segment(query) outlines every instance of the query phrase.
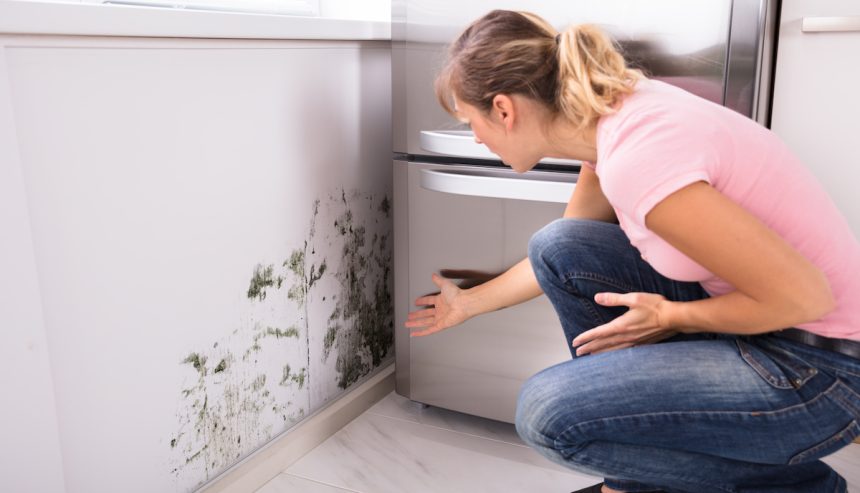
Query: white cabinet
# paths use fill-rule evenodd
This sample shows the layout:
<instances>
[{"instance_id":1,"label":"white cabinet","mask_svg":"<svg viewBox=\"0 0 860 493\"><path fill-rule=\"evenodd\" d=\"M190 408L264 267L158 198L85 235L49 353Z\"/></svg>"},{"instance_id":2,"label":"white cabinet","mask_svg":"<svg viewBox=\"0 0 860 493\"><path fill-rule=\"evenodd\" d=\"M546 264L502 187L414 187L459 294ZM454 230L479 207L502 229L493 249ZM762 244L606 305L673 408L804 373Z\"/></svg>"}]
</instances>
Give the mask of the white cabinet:
<instances>
[{"instance_id":1,"label":"white cabinet","mask_svg":"<svg viewBox=\"0 0 860 493\"><path fill-rule=\"evenodd\" d=\"M860 75L860 3L853 0L819 0L815 1L785 0L782 5L774 88L772 120L771 127L816 174L847 218L856 235L860 238L860 201L856 195L860 182L860 100L857 96L856 89ZM842 30L834 31L821 29L840 25Z\"/></svg>"},{"instance_id":2,"label":"white cabinet","mask_svg":"<svg viewBox=\"0 0 860 493\"><path fill-rule=\"evenodd\" d=\"M503 168L395 161L396 280L395 285L396 325L401 326L415 298L438 290L431 280L431 273L446 270L475 270L487 273L500 273L526 257L528 241L534 232L563 215L565 203L543 201L562 188L569 197L577 175L533 171L524 176ZM456 328L426 337L406 338L404 332L398 333L396 353L398 370L397 392L415 401L506 422L514 421L518 393L524 381L542 369L570 359L570 351L556 313L548 299L542 296L531 301L468 320ZM535 195L527 200L523 193L530 189ZM498 182L514 182L506 187Z\"/></svg>"}]
</instances>

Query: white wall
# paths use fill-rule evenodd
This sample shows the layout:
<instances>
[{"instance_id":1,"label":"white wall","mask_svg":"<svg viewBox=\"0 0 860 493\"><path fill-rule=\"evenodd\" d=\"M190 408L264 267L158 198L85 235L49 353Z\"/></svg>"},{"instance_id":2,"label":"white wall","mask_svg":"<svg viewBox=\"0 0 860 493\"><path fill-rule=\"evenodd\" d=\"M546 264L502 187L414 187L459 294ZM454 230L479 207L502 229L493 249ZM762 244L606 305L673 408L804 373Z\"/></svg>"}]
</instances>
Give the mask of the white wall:
<instances>
[{"instance_id":1,"label":"white wall","mask_svg":"<svg viewBox=\"0 0 860 493\"><path fill-rule=\"evenodd\" d=\"M63 492L63 476L53 383L51 373L31 232L31 228L24 181L20 164L5 53L0 50L0 274L0 371L0 387L4 392L3 404L0 408L0 434L3 438L3 445L0 449L0 490L24 493Z\"/></svg>"},{"instance_id":2,"label":"white wall","mask_svg":"<svg viewBox=\"0 0 860 493\"><path fill-rule=\"evenodd\" d=\"M1 433L17 446L4 448L2 491L64 491L71 493L191 491L391 361L391 349L367 340L391 335L388 258L390 247L390 51L388 43L168 39L0 35L0 81L0 103L13 108L0 112L2 222L4 267L15 266L0 282L0 300L14 300L14 308L0 311L4 382L13 393ZM256 267L272 266L271 285L251 293Z\"/></svg>"}]
</instances>

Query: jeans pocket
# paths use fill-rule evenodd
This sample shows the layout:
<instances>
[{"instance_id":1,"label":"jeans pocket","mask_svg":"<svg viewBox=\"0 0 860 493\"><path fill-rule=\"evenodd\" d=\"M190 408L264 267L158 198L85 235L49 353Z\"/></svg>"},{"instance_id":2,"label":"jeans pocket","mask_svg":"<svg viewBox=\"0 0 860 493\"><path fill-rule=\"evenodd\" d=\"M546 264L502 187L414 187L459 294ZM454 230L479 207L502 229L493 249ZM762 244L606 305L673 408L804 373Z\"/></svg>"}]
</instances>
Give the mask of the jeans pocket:
<instances>
[{"instance_id":1,"label":"jeans pocket","mask_svg":"<svg viewBox=\"0 0 860 493\"><path fill-rule=\"evenodd\" d=\"M784 350L775 345L756 343L751 338L739 337L735 339L739 351L744 361L760 375L767 383L776 388L783 389L797 389L801 387L811 378L817 374L818 370L799 357Z\"/></svg>"},{"instance_id":2,"label":"jeans pocket","mask_svg":"<svg viewBox=\"0 0 860 493\"><path fill-rule=\"evenodd\" d=\"M815 445L794 455L789 461L790 465L798 464L819 459L835 452L852 443L854 439L860 435L860 425L855 421L851 421L851 423L834 435Z\"/></svg>"}]
</instances>

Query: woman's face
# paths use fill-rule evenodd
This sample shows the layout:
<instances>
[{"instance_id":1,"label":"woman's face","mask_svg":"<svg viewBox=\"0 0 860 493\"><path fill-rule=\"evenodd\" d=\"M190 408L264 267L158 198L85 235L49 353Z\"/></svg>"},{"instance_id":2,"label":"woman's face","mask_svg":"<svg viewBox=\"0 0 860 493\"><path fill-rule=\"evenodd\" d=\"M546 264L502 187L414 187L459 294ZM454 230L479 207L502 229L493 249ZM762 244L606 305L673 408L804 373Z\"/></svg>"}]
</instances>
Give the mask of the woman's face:
<instances>
[{"instance_id":1,"label":"woman's face","mask_svg":"<svg viewBox=\"0 0 860 493\"><path fill-rule=\"evenodd\" d=\"M533 168L542 157L530 152L532 147L531 142L523 139L522 124L518 125L517 132L505 119L509 116L506 112L495 107L487 115L476 107L455 99L455 109L458 119L471 127L477 143L486 145L489 150L499 156L504 163L520 173L527 171Z\"/></svg>"}]
</instances>

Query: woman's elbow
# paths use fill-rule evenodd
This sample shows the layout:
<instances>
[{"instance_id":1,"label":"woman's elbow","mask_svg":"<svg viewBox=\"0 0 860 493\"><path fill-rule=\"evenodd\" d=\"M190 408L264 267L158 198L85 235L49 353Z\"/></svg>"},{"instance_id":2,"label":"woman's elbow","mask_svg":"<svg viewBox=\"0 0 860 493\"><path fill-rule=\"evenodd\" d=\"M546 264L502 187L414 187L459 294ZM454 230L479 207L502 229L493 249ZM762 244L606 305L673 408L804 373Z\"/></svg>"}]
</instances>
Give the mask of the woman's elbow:
<instances>
[{"instance_id":1,"label":"woman's elbow","mask_svg":"<svg viewBox=\"0 0 860 493\"><path fill-rule=\"evenodd\" d=\"M814 282L810 282L806 290L802 290L804 293L803 299L801 303L804 321L809 322L818 320L830 313L836 308L837 303L830 286L829 282L826 277L822 272L818 271L818 278Z\"/></svg>"}]
</instances>

